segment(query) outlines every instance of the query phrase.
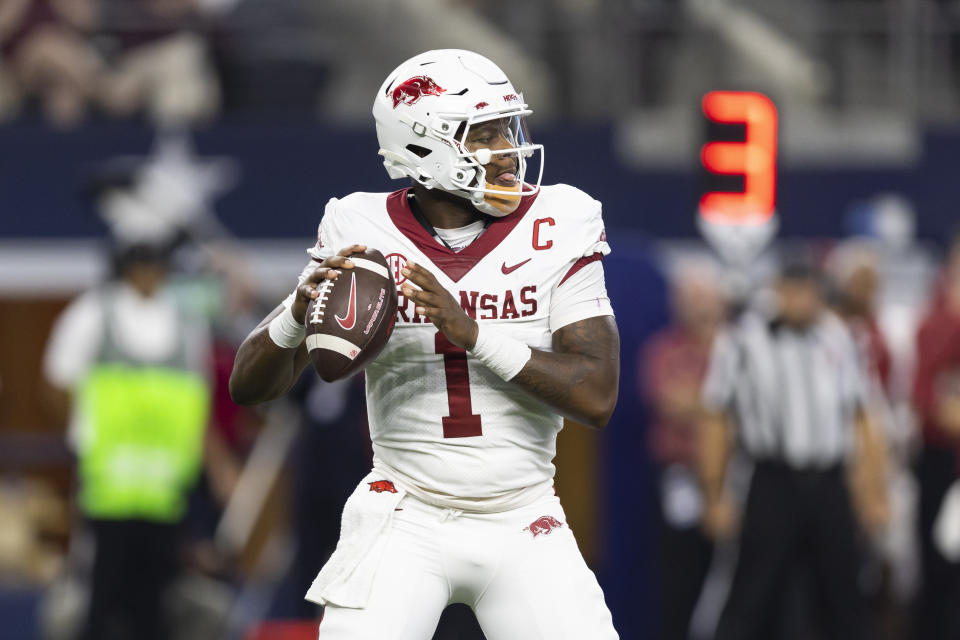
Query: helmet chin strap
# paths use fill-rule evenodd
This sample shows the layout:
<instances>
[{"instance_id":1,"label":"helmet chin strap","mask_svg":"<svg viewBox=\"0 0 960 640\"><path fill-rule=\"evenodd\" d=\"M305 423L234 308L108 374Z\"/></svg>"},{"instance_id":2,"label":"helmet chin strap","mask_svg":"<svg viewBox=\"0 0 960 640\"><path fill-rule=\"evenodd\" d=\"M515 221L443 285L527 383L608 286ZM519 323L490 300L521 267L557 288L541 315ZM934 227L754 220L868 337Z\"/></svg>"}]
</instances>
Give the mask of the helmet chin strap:
<instances>
[{"instance_id":1,"label":"helmet chin strap","mask_svg":"<svg viewBox=\"0 0 960 640\"><path fill-rule=\"evenodd\" d=\"M515 191L517 195L497 194L485 194L483 201L500 212L499 215L507 215L515 211L518 207L521 201L520 192L523 184L519 183L514 187L506 187L486 182L487 189L502 191ZM498 215L496 212L491 215Z\"/></svg>"},{"instance_id":2,"label":"helmet chin strap","mask_svg":"<svg viewBox=\"0 0 960 640\"><path fill-rule=\"evenodd\" d=\"M522 181L518 180L516 186L510 187L494 184L486 180L484 165L490 162L492 155L491 149L479 149L473 154L477 165L476 171L477 179L485 184L485 191L481 200L477 201L477 193L470 198L477 210L496 217L502 217L514 212L518 208L522 198ZM502 193L504 191L517 193L516 195ZM523 175L523 165L522 160L520 174ZM489 191L500 192L500 193L489 193Z\"/></svg>"}]
</instances>

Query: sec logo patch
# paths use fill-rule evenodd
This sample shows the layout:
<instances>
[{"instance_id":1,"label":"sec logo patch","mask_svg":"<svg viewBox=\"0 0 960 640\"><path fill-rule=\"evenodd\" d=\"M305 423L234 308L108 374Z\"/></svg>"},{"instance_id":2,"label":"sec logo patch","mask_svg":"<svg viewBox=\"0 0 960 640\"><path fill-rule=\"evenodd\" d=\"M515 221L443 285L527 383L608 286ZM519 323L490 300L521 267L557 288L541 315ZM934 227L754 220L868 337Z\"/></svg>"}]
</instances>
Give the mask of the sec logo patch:
<instances>
[{"instance_id":1,"label":"sec logo patch","mask_svg":"<svg viewBox=\"0 0 960 640\"><path fill-rule=\"evenodd\" d=\"M402 275L402 269L406 266L407 260L402 254L396 253L386 254L385 259L397 285L400 285L408 279Z\"/></svg>"}]
</instances>

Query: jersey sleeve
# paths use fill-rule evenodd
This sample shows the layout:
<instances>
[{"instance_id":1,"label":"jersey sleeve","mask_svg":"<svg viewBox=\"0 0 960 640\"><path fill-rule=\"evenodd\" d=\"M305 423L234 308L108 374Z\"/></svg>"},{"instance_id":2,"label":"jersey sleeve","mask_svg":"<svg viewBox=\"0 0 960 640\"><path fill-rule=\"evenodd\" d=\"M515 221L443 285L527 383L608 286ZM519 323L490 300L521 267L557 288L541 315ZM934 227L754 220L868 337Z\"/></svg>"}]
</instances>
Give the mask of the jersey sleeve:
<instances>
[{"instance_id":1,"label":"jersey sleeve","mask_svg":"<svg viewBox=\"0 0 960 640\"><path fill-rule=\"evenodd\" d=\"M310 259L298 276L297 286L282 302L283 306L289 309L292 305L296 296L296 289L325 259L334 255L344 246L340 238L337 207L339 200L335 198L331 198L326 205L323 217L318 225L316 243L306 251Z\"/></svg>"},{"instance_id":2,"label":"jersey sleeve","mask_svg":"<svg viewBox=\"0 0 960 640\"><path fill-rule=\"evenodd\" d=\"M102 343L103 309L96 292L88 292L72 302L56 321L47 344L43 362L43 371L46 378L51 385L64 390L71 390L79 384L95 362Z\"/></svg>"},{"instance_id":3,"label":"jersey sleeve","mask_svg":"<svg viewBox=\"0 0 960 640\"><path fill-rule=\"evenodd\" d=\"M336 198L331 198L326 205L323 217L317 228L317 239L315 245L307 250L308 255L316 262L321 262L342 249L339 226L337 205L340 201Z\"/></svg>"},{"instance_id":4,"label":"jersey sleeve","mask_svg":"<svg viewBox=\"0 0 960 640\"><path fill-rule=\"evenodd\" d=\"M602 264L598 261L594 261L577 271L555 290L551 298L549 323L551 332L555 332L563 327L578 321L598 316L610 316L614 315L606 289Z\"/></svg>"},{"instance_id":5,"label":"jersey sleeve","mask_svg":"<svg viewBox=\"0 0 960 640\"><path fill-rule=\"evenodd\" d=\"M739 354L733 333L729 329L721 332L716 338L714 342L708 367L701 392L701 402L707 410L718 412L726 410L732 403L737 383L739 364Z\"/></svg>"},{"instance_id":6,"label":"jersey sleeve","mask_svg":"<svg viewBox=\"0 0 960 640\"><path fill-rule=\"evenodd\" d=\"M568 260L564 273L552 292L550 307L550 328L551 332L578 321L597 316L614 315L605 286L604 273L601 260L612 251L607 242L602 215L602 206L600 202L575 189L572 198L575 202L578 196L584 200L576 203L578 218L569 231L571 240L567 250Z\"/></svg>"},{"instance_id":7,"label":"jersey sleeve","mask_svg":"<svg viewBox=\"0 0 960 640\"><path fill-rule=\"evenodd\" d=\"M578 264L585 260L599 260L612 252L607 240L602 214L602 203L578 191L578 193L585 201L577 206L586 212L575 228L575 251L572 257L574 261L571 270L576 269ZM573 275L569 271L566 277Z\"/></svg>"}]
</instances>

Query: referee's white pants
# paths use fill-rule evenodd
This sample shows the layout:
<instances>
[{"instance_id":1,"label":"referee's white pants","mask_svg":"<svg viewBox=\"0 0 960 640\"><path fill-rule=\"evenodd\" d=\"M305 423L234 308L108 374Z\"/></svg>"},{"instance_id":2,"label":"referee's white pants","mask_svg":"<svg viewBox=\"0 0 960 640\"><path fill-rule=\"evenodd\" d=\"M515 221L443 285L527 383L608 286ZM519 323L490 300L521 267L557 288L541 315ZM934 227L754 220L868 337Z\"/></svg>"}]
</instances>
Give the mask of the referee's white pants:
<instances>
[{"instance_id":1,"label":"referee's white pants","mask_svg":"<svg viewBox=\"0 0 960 640\"><path fill-rule=\"evenodd\" d=\"M450 603L465 603L474 610L487 640L614 640L619 639L597 580L584 561L557 497L549 495L530 505L512 511L490 514L465 513L434 507L407 494L394 514L385 550L377 570L368 606L360 610L327 605L319 629L319 640L431 640L443 609Z\"/></svg>"}]
</instances>

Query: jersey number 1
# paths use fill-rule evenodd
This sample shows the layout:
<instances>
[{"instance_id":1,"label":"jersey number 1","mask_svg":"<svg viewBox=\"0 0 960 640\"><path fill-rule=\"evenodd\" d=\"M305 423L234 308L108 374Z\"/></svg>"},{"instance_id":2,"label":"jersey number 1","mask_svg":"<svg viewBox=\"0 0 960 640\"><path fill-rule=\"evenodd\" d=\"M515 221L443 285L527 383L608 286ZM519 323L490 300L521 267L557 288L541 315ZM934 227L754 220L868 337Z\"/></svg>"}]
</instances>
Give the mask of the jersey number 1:
<instances>
[{"instance_id":1,"label":"jersey number 1","mask_svg":"<svg viewBox=\"0 0 960 640\"><path fill-rule=\"evenodd\" d=\"M435 336L435 353L443 355L449 408L449 415L442 418L444 438L453 438L482 436L481 416L472 412L467 354L464 349L453 344L443 333L438 331Z\"/></svg>"}]
</instances>

